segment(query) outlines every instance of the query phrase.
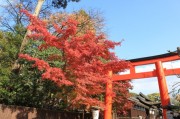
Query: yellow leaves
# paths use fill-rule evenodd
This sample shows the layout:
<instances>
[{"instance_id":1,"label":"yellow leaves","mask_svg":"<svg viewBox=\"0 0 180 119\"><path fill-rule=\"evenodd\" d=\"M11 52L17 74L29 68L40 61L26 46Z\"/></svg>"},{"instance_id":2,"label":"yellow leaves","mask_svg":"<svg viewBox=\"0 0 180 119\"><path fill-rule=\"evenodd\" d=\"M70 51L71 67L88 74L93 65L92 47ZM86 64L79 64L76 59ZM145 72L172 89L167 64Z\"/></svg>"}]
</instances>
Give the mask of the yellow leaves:
<instances>
[{"instance_id":1,"label":"yellow leaves","mask_svg":"<svg viewBox=\"0 0 180 119\"><path fill-rule=\"evenodd\" d=\"M177 95L176 96L176 100L180 102L180 94L179 94Z\"/></svg>"},{"instance_id":2,"label":"yellow leaves","mask_svg":"<svg viewBox=\"0 0 180 119\"><path fill-rule=\"evenodd\" d=\"M87 32L88 31L94 32L95 34L96 30L95 25L95 21L92 19L91 18L84 10L81 10L72 14L64 13L58 13L51 15L49 19L49 23L63 24L62 23L62 21L66 21L69 18L76 20L78 23L77 34L75 35L79 36Z\"/></svg>"}]
</instances>

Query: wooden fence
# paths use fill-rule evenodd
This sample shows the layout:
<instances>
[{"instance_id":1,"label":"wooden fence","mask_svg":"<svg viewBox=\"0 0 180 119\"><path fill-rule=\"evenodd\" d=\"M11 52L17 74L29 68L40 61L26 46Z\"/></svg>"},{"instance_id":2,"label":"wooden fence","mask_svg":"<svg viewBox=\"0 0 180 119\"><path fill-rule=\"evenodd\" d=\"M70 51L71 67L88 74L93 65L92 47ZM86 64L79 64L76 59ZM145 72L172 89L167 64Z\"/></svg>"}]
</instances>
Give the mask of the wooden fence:
<instances>
[{"instance_id":1,"label":"wooden fence","mask_svg":"<svg viewBox=\"0 0 180 119\"><path fill-rule=\"evenodd\" d=\"M73 112L61 111L49 110L33 108L29 107L15 106L9 106L0 104L0 119L92 119L91 113L86 113L82 111L83 112Z\"/></svg>"}]
</instances>

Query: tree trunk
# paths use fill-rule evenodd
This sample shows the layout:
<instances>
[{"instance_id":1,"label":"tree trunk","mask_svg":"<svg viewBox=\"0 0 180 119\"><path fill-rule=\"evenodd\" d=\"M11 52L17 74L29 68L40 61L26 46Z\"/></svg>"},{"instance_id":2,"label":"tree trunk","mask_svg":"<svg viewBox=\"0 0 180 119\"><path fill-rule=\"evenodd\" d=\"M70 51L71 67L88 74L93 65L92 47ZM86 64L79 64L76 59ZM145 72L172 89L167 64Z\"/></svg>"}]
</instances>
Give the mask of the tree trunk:
<instances>
[{"instance_id":1,"label":"tree trunk","mask_svg":"<svg viewBox=\"0 0 180 119\"><path fill-rule=\"evenodd\" d=\"M24 49L28 42L28 38L26 37L32 32L29 30L28 29L22 41L19 51L19 53L22 53ZM45 0L38 0L37 3L36 7L34 11L33 16L34 16L38 17L43 4ZM19 59L18 57L17 59L14 63L12 68L12 72L13 71L18 73L20 68L20 64L18 63Z\"/></svg>"}]
</instances>

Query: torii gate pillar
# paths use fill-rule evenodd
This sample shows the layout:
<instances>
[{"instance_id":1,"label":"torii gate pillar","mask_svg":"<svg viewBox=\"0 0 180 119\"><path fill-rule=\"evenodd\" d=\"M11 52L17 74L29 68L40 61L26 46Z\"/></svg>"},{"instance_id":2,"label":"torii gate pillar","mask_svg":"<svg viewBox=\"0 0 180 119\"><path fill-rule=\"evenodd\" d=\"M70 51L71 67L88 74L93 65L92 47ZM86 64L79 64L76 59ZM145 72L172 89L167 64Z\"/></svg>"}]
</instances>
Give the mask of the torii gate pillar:
<instances>
[{"instance_id":1,"label":"torii gate pillar","mask_svg":"<svg viewBox=\"0 0 180 119\"><path fill-rule=\"evenodd\" d=\"M109 74L108 74L110 78L109 79L107 82L106 87L106 93L105 104L104 119L112 119L112 71L109 71Z\"/></svg>"},{"instance_id":2,"label":"torii gate pillar","mask_svg":"<svg viewBox=\"0 0 180 119\"><path fill-rule=\"evenodd\" d=\"M106 97L105 106L106 104L105 110L104 119L112 119L111 110L112 112L112 82L115 81L120 81L134 79L149 78L153 77L157 77L158 79L159 89L160 93L161 101L163 107L169 105L170 103L170 99L168 94L168 90L165 77L166 76L180 74L180 68L164 69L162 63L163 62L168 62L178 60L180 60L180 53L166 53L168 54L164 54L155 56L141 58L129 60L131 62L130 73L131 74L126 74L120 75L109 73L110 78L107 82L106 89ZM148 65L149 64L155 64L156 68L154 71L140 72L136 72L135 69L136 66ZM163 109L163 119L167 119L167 110L165 109Z\"/></svg>"},{"instance_id":3,"label":"torii gate pillar","mask_svg":"<svg viewBox=\"0 0 180 119\"><path fill-rule=\"evenodd\" d=\"M168 88L167 87L165 75L163 65L162 67L162 62L160 61L158 61L155 63L156 67L156 71L158 79L159 88L161 100L162 106L165 106L170 104L170 99L168 93ZM163 117L164 115L163 119L167 119L167 110L165 109L163 109Z\"/></svg>"}]
</instances>

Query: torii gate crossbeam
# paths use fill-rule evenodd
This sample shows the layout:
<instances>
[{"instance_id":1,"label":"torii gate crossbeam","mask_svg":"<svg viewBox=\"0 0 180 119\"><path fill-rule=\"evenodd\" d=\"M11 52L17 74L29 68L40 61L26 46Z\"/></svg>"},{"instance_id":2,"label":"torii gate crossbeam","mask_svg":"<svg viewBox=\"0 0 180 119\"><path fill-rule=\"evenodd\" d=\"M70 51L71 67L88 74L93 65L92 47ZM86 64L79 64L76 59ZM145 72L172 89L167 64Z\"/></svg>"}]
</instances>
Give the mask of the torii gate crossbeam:
<instances>
[{"instance_id":1,"label":"torii gate crossbeam","mask_svg":"<svg viewBox=\"0 0 180 119\"><path fill-rule=\"evenodd\" d=\"M144 78L157 77L158 79L159 88L161 100L162 106L166 106L166 105L170 104L170 99L168 94L168 90L166 82L165 76L174 75L180 74L180 68L170 69L164 69L162 63L164 62L168 62L172 61L179 60L180 58L177 53L166 53L168 54L164 54L155 56L141 58L130 60L129 60L131 63L130 69L130 73L128 74L114 75L110 74L110 76L113 78L107 82L106 91L106 106L104 115L104 119L110 119L112 118L111 114L112 108L112 97L113 96L109 95L112 91L112 81L128 80ZM155 64L156 69L153 71L144 72L136 73L135 71L135 67L138 66L147 65L149 64ZM163 109L163 115L164 119L167 119L166 109Z\"/></svg>"}]
</instances>

